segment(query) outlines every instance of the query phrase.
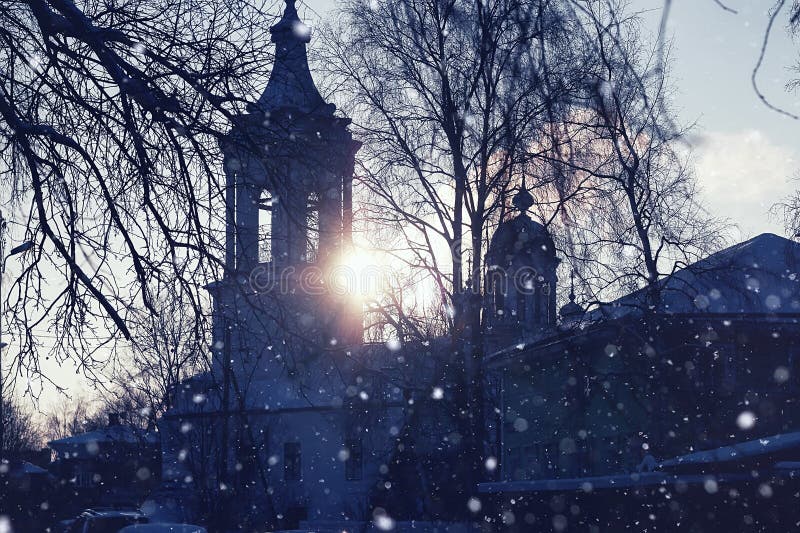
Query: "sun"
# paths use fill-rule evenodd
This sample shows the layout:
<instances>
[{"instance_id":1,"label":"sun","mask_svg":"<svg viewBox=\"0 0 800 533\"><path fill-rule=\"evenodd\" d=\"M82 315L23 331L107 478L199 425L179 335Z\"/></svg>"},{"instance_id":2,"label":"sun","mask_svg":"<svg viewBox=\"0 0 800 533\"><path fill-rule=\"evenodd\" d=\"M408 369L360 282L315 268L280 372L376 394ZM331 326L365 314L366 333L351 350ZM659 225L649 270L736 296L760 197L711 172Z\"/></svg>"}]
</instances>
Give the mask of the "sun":
<instances>
[{"instance_id":1,"label":"sun","mask_svg":"<svg viewBox=\"0 0 800 533\"><path fill-rule=\"evenodd\" d=\"M363 298L377 298L389 288L390 264L385 254L372 250L354 247L341 254L331 273L331 285L334 290Z\"/></svg>"}]
</instances>

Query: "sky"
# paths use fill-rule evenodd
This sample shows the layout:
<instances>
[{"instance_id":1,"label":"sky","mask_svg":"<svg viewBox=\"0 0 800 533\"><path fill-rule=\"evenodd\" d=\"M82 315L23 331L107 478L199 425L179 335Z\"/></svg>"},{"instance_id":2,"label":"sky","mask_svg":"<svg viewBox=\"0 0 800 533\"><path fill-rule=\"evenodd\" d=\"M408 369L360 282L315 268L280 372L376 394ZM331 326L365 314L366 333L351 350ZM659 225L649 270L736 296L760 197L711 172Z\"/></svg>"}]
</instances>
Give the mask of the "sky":
<instances>
[{"instance_id":1,"label":"sky","mask_svg":"<svg viewBox=\"0 0 800 533\"><path fill-rule=\"evenodd\" d=\"M694 151L695 170L706 206L712 214L728 220L732 225L731 240L738 241L766 232L786 235L780 217L770 216L770 209L800 186L792 177L800 177L797 167L800 157L800 122L770 110L760 101L751 84L751 75L758 59L769 18L767 11L773 0L724 0L724 4L738 13L734 14L723 9L713 0L672 0L666 33L672 44L672 77L677 90L674 104L682 124L694 124L689 140ZM786 9L773 27L765 59L758 78L760 87L773 103L800 116L800 92L786 93L785 84L791 79L788 67L796 62L800 53L800 40L793 42L786 30ZM630 11L640 13L647 27L657 35L665 0L630 0ZM299 12L311 26L337 7L334 0L307 0Z\"/></svg>"},{"instance_id":2,"label":"sky","mask_svg":"<svg viewBox=\"0 0 800 533\"><path fill-rule=\"evenodd\" d=\"M738 11L736 15L725 11L712 0L673 0L666 35L672 42L672 75L677 91L674 103L683 124L696 123L689 138L693 148L697 179L711 214L728 219L735 227L730 238L741 240L766 232L785 234L781 220L769 215L770 208L800 187L798 167L800 159L800 122L770 110L759 100L751 85L750 77L759 55L768 19L766 8L772 5L772 0L725 0L726 5ZM791 75L787 68L797 61L800 42L793 42L785 30L785 14L774 28L759 79L760 86L773 103L800 115L800 93L788 94L784 87ZM664 0L631 0L630 9L639 12L654 34L658 30ZM336 7L333 0L307 0L300 13L312 27ZM55 379L79 395L86 384L68 363L66 368L45 369L61 375ZM46 393L42 407L46 410L61 401L60 397Z\"/></svg>"},{"instance_id":3,"label":"sky","mask_svg":"<svg viewBox=\"0 0 800 533\"><path fill-rule=\"evenodd\" d=\"M797 168L800 157L800 121L782 115L769 109L760 101L751 84L751 75L757 63L769 18L766 9L775 3L768 0L725 0L726 5L738 11L736 15L725 11L712 0L674 0L668 21L667 35L673 42L673 73L678 92L676 106L684 123L698 122L690 139L696 151L696 175L712 214L727 218L738 226L738 236L743 239L765 232L786 234L779 218L769 216L770 208L800 186L793 178L800 178ZM788 93L784 87L791 76L788 67L797 61L800 42L793 42L785 28L786 14L773 26L764 61L757 79L761 89L772 103L792 113L800 115L800 93ZM657 28L663 0L633 0L632 7L657 10L644 15L653 28Z\"/></svg>"}]
</instances>

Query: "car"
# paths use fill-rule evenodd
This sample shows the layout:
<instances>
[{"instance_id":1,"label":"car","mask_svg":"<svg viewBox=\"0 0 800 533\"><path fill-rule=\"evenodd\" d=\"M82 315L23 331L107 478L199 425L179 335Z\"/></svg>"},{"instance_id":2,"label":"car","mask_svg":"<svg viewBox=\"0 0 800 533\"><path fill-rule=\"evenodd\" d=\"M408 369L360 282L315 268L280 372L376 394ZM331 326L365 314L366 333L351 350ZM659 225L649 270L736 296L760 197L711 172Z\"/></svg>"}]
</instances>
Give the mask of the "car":
<instances>
[{"instance_id":1,"label":"car","mask_svg":"<svg viewBox=\"0 0 800 533\"><path fill-rule=\"evenodd\" d=\"M82 512L68 527L64 533L115 533L119 530L129 525L140 524L148 522L148 518L141 512L134 510L104 510L90 509Z\"/></svg>"},{"instance_id":2,"label":"car","mask_svg":"<svg viewBox=\"0 0 800 533\"><path fill-rule=\"evenodd\" d=\"M190 524L176 524L164 523L152 523L150 524L140 524L130 525L120 529L118 533L207 533L207 530L203 527Z\"/></svg>"}]
</instances>

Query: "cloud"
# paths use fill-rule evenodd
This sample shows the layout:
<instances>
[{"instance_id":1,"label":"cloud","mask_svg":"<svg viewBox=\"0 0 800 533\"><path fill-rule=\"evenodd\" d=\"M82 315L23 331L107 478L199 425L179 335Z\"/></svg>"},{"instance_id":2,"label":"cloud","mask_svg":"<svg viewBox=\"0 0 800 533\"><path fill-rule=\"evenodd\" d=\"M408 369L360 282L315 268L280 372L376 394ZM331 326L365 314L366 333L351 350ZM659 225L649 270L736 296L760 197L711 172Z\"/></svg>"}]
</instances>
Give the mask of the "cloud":
<instances>
[{"instance_id":1,"label":"cloud","mask_svg":"<svg viewBox=\"0 0 800 533\"><path fill-rule=\"evenodd\" d=\"M769 212L773 205L787 197L799 184L791 179L797 175L798 154L792 147L772 141L760 130L749 129L736 132L711 132L704 135L695 144L695 168L698 181L703 190L703 195L710 210L715 215L723 217L738 225L745 237L764 232L784 233L780 221L770 216Z\"/></svg>"}]
</instances>

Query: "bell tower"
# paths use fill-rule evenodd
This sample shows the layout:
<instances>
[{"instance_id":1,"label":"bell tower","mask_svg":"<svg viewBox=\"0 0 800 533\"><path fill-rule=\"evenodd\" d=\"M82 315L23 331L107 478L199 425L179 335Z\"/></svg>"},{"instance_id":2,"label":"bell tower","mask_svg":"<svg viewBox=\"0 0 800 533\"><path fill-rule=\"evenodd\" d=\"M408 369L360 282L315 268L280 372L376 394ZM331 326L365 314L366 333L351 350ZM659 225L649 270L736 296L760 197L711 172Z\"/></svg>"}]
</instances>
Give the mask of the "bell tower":
<instances>
[{"instance_id":1,"label":"bell tower","mask_svg":"<svg viewBox=\"0 0 800 533\"><path fill-rule=\"evenodd\" d=\"M328 277L350 245L352 237L352 180L355 155L360 146L348 129L351 119L335 115L335 105L325 102L314 83L308 66L306 46L310 39L310 29L300 20L293 0L288 0L282 18L270 30L275 49L274 66L260 99L248 106L247 112L235 118L232 129L220 143L224 158L226 205L225 278L212 288L218 315L228 326L216 325L220 335L229 335L233 323L248 345L237 350L250 354L264 346L303 340L306 353L308 346L352 345L360 342L362 325L361 309L347 295L331 293Z\"/></svg>"},{"instance_id":2,"label":"bell tower","mask_svg":"<svg viewBox=\"0 0 800 533\"><path fill-rule=\"evenodd\" d=\"M269 30L276 47L274 67L265 89L256 103L250 105L249 113L241 116L223 143L227 189L230 194L226 256L228 269L241 274L250 271L261 263L270 263L277 268L307 264L324 265L334 253L350 243L352 227L352 177L355 153L360 146L347 129L351 119L334 116L335 106L324 101L314 83L308 67L306 45L310 39L310 29L300 21L293 0L288 0L282 19Z\"/></svg>"}]
</instances>

